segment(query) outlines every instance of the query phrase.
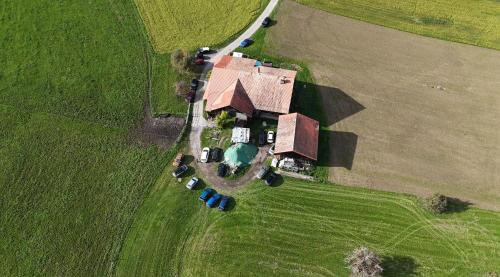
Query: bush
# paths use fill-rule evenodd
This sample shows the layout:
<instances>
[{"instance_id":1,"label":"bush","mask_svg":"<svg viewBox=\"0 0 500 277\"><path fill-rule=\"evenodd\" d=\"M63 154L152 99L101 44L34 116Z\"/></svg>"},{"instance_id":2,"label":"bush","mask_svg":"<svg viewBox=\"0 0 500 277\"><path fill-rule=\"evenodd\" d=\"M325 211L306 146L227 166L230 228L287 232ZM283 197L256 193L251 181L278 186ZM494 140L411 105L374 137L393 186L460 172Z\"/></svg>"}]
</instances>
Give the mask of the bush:
<instances>
[{"instance_id":1,"label":"bush","mask_svg":"<svg viewBox=\"0 0 500 277\"><path fill-rule=\"evenodd\" d=\"M188 92L188 86L186 82L182 80L177 82L176 81L175 88L176 94L179 96L185 96Z\"/></svg>"},{"instance_id":2,"label":"bush","mask_svg":"<svg viewBox=\"0 0 500 277\"><path fill-rule=\"evenodd\" d=\"M230 120L230 117L228 112L226 111L222 111L216 118L216 123L219 128L223 129L227 125Z\"/></svg>"},{"instance_id":3,"label":"bush","mask_svg":"<svg viewBox=\"0 0 500 277\"><path fill-rule=\"evenodd\" d=\"M189 58L189 54L187 50L183 49L176 49L171 55L171 65L180 72L182 72L186 70L188 63Z\"/></svg>"},{"instance_id":4,"label":"bush","mask_svg":"<svg viewBox=\"0 0 500 277\"><path fill-rule=\"evenodd\" d=\"M446 196L445 196L441 194L437 193L426 199L426 201L425 205L428 210L434 213L441 214L439 213L444 213L447 209L448 205L448 201Z\"/></svg>"},{"instance_id":5,"label":"bush","mask_svg":"<svg viewBox=\"0 0 500 277\"><path fill-rule=\"evenodd\" d=\"M370 250L366 247L361 247L354 250L346 259L346 263L348 264L348 268L351 270L352 276L367 277L371 277L380 276L383 270L381 266L381 261L377 254Z\"/></svg>"}]
</instances>

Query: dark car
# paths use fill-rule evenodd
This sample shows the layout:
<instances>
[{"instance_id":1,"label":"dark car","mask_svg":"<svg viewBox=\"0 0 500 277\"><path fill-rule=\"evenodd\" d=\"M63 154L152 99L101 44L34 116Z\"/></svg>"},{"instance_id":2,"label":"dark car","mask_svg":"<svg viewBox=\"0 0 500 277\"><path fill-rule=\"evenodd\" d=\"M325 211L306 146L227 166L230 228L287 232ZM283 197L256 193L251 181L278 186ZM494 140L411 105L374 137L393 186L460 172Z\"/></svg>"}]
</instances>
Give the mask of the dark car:
<instances>
[{"instance_id":1,"label":"dark car","mask_svg":"<svg viewBox=\"0 0 500 277\"><path fill-rule=\"evenodd\" d=\"M181 176L184 173L188 170L188 166L186 165L182 165L178 167L177 168L172 174L172 176L177 177Z\"/></svg>"},{"instance_id":2,"label":"dark car","mask_svg":"<svg viewBox=\"0 0 500 277\"><path fill-rule=\"evenodd\" d=\"M225 177L227 172L227 168L225 164L224 163L220 163L218 166L217 176L218 175L220 177Z\"/></svg>"},{"instance_id":3,"label":"dark car","mask_svg":"<svg viewBox=\"0 0 500 277\"><path fill-rule=\"evenodd\" d=\"M270 186L274 183L277 178L277 174L273 172L269 173L271 174L268 174L267 178L265 179L265 183L269 186Z\"/></svg>"},{"instance_id":4,"label":"dark car","mask_svg":"<svg viewBox=\"0 0 500 277\"><path fill-rule=\"evenodd\" d=\"M197 90L198 86L198 82L199 83L197 79L192 79L190 87L191 87L191 90Z\"/></svg>"},{"instance_id":5,"label":"dark car","mask_svg":"<svg viewBox=\"0 0 500 277\"><path fill-rule=\"evenodd\" d=\"M258 142L259 146L261 146L265 144L266 142L266 135L265 133L261 131L260 133L259 131L258 138Z\"/></svg>"},{"instance_id":6,"label":"dark car","mask_svg":"<svg viewBox=\"0 0 500 277\"><path fill-rule=\"evenodd\" d=\"M196 59L204 59L204 55L203 52L199 51L198 51L195 56Z\"/></svg>"},{"instance_id":7,"label":"dark car","mask_svg":"<svg viewBox=\"0 0 500 277\"><path fill-rule=\"evenodd\" d=\"M212 161L218 162L220 161L222 156L222 152L223 152L221 148L216 148L212 149L212 150L210 154L211 157L210 157Z\"/></svg>"},{"instance_id":8,"label":"dark car","mask_svg":"<svg viewBox=\"0 0 500 277\"><path fill-rule=\"evenodd\" d=\"M263 20L262 25L264 27L268 27L270 25L271 21L272 20L268 17L267 17Z\"/></svg>"},{"instance_id":9,"label":"dark car","mask_svg":"<svg viewBox=\"0 0 500 277\"><path fill-rule=\"evenodd\" d=\"M248 46L254 42L250 39L246 39L244 40L240 43L240 47L244 48Z\"/></svg>"},{"instance_id":10,"label":"dark car","mask_svg":"<svg viewBox=\"0 0 500 277\"><path fill-rule=\"evenodd\" d=\"M270 166L262 166L260 170L259 171L256 176L258 177L256 178L263 179L264 177L268 172L270 168L268 167Z\"/></svg>"},{"instance_id":11,"label":"dark car","mask_svg":"<svg viewBox=\"0 0 500 277\"><path fill-rule=\"evenodd\" d=\"M231 199L229 196L224 196L221 201L218 207L219 210L224 211L227 209Z\"/></svg>"},{"instance_id":12,"label":"dark car","mask_svg":"<svg viewBox=\"0 0 500 277\"><path fill-rule=\"evenodd\" d=\"M206 203L208 207L212 208L216 206L218 202L218 201L224 196L218 193L215 193Z\"/></svg>"},{"instance_id":13,"label":"dark car","mask_svg":"<svg viewBox=\"0 0 500 277\"><path fill-rule=\"evenodd\" d=\"M211 188L205 188L202 192L199 198L199 200L206 202L210 197L211 195L215 193L215 190Z\"/></svg>"}]
</instances>

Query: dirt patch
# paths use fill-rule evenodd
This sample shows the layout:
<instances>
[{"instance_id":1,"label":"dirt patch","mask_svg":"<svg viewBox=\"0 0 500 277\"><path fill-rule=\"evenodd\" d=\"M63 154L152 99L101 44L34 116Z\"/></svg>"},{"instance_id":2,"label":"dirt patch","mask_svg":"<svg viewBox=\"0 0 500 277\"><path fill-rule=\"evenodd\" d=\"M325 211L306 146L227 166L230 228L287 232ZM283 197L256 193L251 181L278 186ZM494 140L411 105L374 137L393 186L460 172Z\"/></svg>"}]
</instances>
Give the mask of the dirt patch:
<instances>
[{"instance_id":1,"label":"dirt patch","mask_svg":"<svg viewBox=\"0 0 500 277\"><path fill-rule=\"evenodd\" d=\"M180 134L181 131L185 123L185 119L177 117L169 116L171 117L160 117L156 118L149 116L145 116L141 123L135 131L135 138L141 145L146 146L155 145L165 150L171 147Z\"/></svg>"},{"instance_id":2,"label":"dirt patch","mask_svg":"<svg viewBox=\"0 0 500 277\"><path fill-rule=\"evenodd\" d=\"M289 1L284 1L280 7L277 19L278 24L271 29L267 37L268 49L275 49L274 53L307 62L318 84L326 111L330 134L330 180L342 184L424 195L439 192L471 202L483 208L500 210L500 51L486 49L419 36L361 22L309 8Z\"/></svg>"}]
</instances>

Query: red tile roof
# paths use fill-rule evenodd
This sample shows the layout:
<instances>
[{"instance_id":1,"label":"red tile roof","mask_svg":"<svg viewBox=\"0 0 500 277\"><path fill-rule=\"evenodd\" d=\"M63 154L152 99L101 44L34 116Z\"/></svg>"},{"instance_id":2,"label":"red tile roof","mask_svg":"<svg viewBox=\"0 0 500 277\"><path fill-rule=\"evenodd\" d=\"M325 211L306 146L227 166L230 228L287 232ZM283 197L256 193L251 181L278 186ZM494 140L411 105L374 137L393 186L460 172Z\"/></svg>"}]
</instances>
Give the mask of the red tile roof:
<instances>
[{"instance_id":1,"label":"red tile roof","mask_svg":"<svg viewBox=\"0 0 500 277\"><path fill-rule=\"evenodd\" d=\"M246 113L249 109L249 104L245 103L248 99L252 105L253 109L264 111L280 113L288 113L292 97L294 81L296 75L295 71L283 69L259 66L255 66L257 60L243 58L239 58L228 56L224 56L214 65L209 82L202 99L207 100L206 110L211 111L237 103L240 107L232 107L239 110L243 105L246 111L240 111ZM236 93L229 93L236 84L238 84L238 95L235 103L227 99L231 95L236 95ZM239 94L245 94L247 99Z\"/></svg>"},{"instance_id":2,"label":"red tile roof","mask_svg":"<svg viewBox=\"0 0 500 277\"><path fill-rule=\"evenodd\" d=\"M254 111L254 107L251 101L245 92L239 80L236 80L233 84L229 86L226 90L222 91L214 97L209 98L207 102L206 110L211 111L219 109L230 106L234 108L240 112L244 113L251 117Z\"/></svg>"},{"instance_id":3,"label":"red tile roof","mask_svg":"<svg viewBox=\"0 0 500 277\"><path fill-rule=\"evenodd\" d=\"M293 152L313 160L317 160L319 129L319 122L304 115L297 113L291 113L293 114L279 115L276 141L275 145L275 154L279 154Z\"/></svg>"}]
</instances>

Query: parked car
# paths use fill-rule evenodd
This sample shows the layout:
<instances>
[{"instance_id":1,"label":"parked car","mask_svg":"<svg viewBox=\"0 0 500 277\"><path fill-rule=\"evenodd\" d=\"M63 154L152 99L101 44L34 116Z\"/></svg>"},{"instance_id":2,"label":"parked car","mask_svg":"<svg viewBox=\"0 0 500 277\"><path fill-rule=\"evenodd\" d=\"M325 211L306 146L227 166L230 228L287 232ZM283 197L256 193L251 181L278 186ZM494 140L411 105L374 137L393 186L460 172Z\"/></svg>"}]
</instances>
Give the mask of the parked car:
<instances>
[{"instance_id":1,"label":"parked car","mask_svg":"<svg viewBox=\"0 0 500 277\"><path fill-rule=\"evenodd\" d=\"M220 148L215 148L211 150L211 154L210 156L212 161L219 162L221 159L223 152L224 151Z\"/></svg>"},{"instance_id":2,"label":"parked car","mask_svg":"<svg viewBox=\"0 0 500 277\"><path fill-rule=\"evenodd\" d=\"M182 161L182 160L184 156L182 153L178 153L172 164L173 166L177 167L181 165Z\"/></svg>"},{"instance_id":3,"label":"parked car","mask_svg":"<svg viewBox=\"0 0 500 277\"><path fill-rule=\"evenodd\" d=\"M224 163L220 163L218 166L217 176L221 177L225 177L227 173L227 167Z\"/></svg>"},{"instance_id":4,"label":"parked car","mask_svg":"<svg viewBox=\"0 0 500 277\"><path fill-rule=\"evenodd\" d=\"M240 43L240 47L244 48L248 46L254 42L250 39L246 39L244 40Z\"/></svg>"},{"instance_id":5,"label":"parked car","mask_svg":"<svg viewBox=\"0 0 500 277\"><path fill-rule=\"evenodd\" d=\"M258 177L256 178L263 179L264 177L268 172L270 168L268 167L270 166L262 166L260 170L258 172L256 176Z\"/></svg>"},{"instance_id":6,"label":"parked car","mask_svg":"<svg viewBox=\"0 0 500 277\"><path fill-rule=\"evenodd\" d=\"M172 172L173 177L179 177L183 174L188 170L188 166L186 165L182 165L178 167L177 168L173 173Z\"/></svg>"},{"instance_id":7,"label":"parked car","mask_svg":"<svg viewBox=\"0 0 500 277\"><path fill-rule=\"evenodd\" d=\"M202 192L200 196L199 195L199 200L206 202L211 196L211 195L215 193L215 190L211 188L205 188Z\"/></svg>"},{"instance_id":8,"label":"parked car","mask_svg":"<svg viewBox=\"0 0 500 277\"><path fill-rule=\"evenodd\" d=\"M227 209L231 199L229 196L224 196L221 200L219 205L218 208L219 210L224 211Z\"/></svg>"},{"instance_id":9,"label":"parked car","mask_svg":"<svg viewBox=\"0 0 500 277\"><path fill-rule=\"evenodd\" d=\"M209 159L210 149L211 148L206 147L202 149L201 158L200 156L200 161L204 163L207 163Z\"/></svg>"},{"instance_id":10,"label":"parked car","mask_svg":"<svg viewBox=\"0 0 500 277\"><path fill-rule=\"evenodd\" d=\"M271 21L272 20L268 17L267 17L263 20L262 25L264 27L268 27L270 25Z\"/></svg>"},{"instance_id":11,"label":"parked car","mask_svg":"<svg viewBox=\"0 0 500 277\"><path fill-rule=\"evenodd\" d=\"M192 177L190 181L186 184L186 188L190 189L191 190L195 188L198 184L199 183L199 179L196 177Z\"/></svg>"},{"instance_id":12,"label":"parked car","mask_svg":"<svg viewBox=\"0 0 500 277\"><path fill-rule=\"evenodd\" d=\"M261 146L265 144L266 142L266 135L265 133L261 131L262 132L259 132L258 138L258 142L259 146Z\"/></svg>"},{"instance_id":13,"label":"parked car","mask_svg":"<svg viewBox=\"0 0 500 277\"><path fill-rule=\"evenodd\" d=\"M198 65L203 65L205 64L205 60L202 58L199 58L195 59L195 64Z\"/></svg>"},{"instance_id":14,"label":"parked car","mask_svg":"<svg viewBox=\"0 0 500 277\"><path fill-rule=\"evenodd\" d=\"M210 52L210 48L208 47L202 47L200 48L199 48L198 52L200 52L204 54L206 54Z\"/></svg>"},{"instance_id":15,"label":"parked car","mask_svg":"<svg viewBox=\"0 0 500 277\"><path fill-rule=\"evenodd\" d=\"M272 143L274 142L274 138L275 134L274 131L268 131L267 136L267 141L268 143Z\"/></svg>"},{"instance_id":16,"label":"parked car","mask_svg":"<svg viewBox=\"0 0 500 277\"><path fill-rule=\"evenodd\" d=\"M215 193L206 203L208 207L212 208L216 206L219 201L222 197L224 195L218 194L220 193Z\"/></svg>"},{"instance_id":17,"label":"parked car","mask_svg":"<svg viewBox=\"0 0 500 277\"><path fill-rule=\"evenodd\" d=\"M197 79L192 79L191 84L190 83L191 90L197 90L199 82Z\"/></svg>"},{"instance_id":18,"label":"parked car","mask_svg":"<svg viewBox=\"0 0 500 277\"><path fill-rule=\"evenodd\" d=\"M269 148L268 152L270 155L274 155L275 149L275 144L271 144L273 145Z\"/></svg>"},{"instance_id":19,"label":"parked car","mask_svg":"<svg viewBox=\"0 0 500 277\"><path fill-rule=\"evenodd\" d=\"M272 172L270 173L269 173L265 180L266 185L270 186L274 183L277 178L278 175L276 173Z\"/></svg>"},{"instance_id":20,"label":"parked car","mask_svg":"<svg viewBox=\"0 0 500 277\"><path fill-rule=\"evenodd\" d=\"M203 52L199 51L195 54L195 59L204 59L204 55Z\"/></svg>"}]
</instances>

